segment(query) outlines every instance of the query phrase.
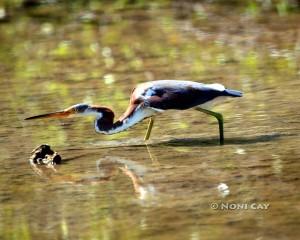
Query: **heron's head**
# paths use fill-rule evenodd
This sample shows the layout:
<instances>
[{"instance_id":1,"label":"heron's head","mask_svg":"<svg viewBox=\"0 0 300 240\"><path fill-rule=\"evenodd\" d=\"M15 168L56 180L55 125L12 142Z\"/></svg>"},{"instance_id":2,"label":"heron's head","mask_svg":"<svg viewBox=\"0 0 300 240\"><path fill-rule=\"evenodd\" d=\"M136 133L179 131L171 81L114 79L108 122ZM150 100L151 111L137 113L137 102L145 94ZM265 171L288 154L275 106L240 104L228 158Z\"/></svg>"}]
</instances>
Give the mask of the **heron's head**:
<instances>
[{"instance_id":1,"label":"heron's head","mask_svg":"<svg viewBox=\"0 0 300 240\"><path fill-rule=\"evenodd\" d=\"M109 112L113 112L109 109L104 107L94 105L90 105L82 103L81 104L77 104L60 111L53 112L34 116L26 118L24 119L27 120L37 119L48 118L63 118L79 116L93 115L97 117L97 118L101 118Z\"/></svg>"}]
</instances>

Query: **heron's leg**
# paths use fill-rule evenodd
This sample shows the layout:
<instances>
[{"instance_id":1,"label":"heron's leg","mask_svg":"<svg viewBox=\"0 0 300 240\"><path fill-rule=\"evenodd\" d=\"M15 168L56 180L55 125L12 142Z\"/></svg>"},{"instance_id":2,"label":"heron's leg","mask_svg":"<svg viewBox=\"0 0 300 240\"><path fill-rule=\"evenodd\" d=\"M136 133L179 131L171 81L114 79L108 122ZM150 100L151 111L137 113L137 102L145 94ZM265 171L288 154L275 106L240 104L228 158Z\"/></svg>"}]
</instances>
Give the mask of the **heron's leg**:
<instances>
[{"instance_id":1,"label":"heron's leg","mask_svg":"<svg viewBox=\"0 0 300 240\"><path fill-rule=\"evenodd\" d=\"M151 132L154 122L154 117L151 117L149 122L146 134L144 138L144 141L148 140L150 137Z\"/></svg>"},{"instance_id":2,"label":"heron's leg","mask_svg":"<svg viewBox=\"0 0 300 240\"><path fill-rule=\"evenodd\" d=\"M223 118L222 114L215 112L205 109L198 107L194 109L196 109L197 110L207 114L213 116L218 120L219 128L220 144L221 145L225 144L224 143L224 135L223 122Z\"/></svg>"}]
</instances>

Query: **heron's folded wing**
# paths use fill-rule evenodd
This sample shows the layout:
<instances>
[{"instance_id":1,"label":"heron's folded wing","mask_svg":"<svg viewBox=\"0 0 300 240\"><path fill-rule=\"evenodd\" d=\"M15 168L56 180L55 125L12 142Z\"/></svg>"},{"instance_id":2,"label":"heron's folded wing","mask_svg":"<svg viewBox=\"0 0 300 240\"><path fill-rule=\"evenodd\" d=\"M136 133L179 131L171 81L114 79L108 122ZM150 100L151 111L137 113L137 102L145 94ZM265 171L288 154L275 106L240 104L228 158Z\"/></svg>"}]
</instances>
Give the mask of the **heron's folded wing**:
<instances>
[{"instance_id":1,"label":"heron's folded wing","mask_svg":"<svg viewBox=\"0 0 300 240\"><path fill-rule=\"evenodd\" d=\"M150 107L157 109L165 110L170 109L175 109L182 110L194 107L205 103L213 99L219 95L219 92L212 90L203 89L187 88L182 89L166 89L158 91L159 94L155 94L152 96L148 97L147 102Z\"/></svg>"}]
</instances>

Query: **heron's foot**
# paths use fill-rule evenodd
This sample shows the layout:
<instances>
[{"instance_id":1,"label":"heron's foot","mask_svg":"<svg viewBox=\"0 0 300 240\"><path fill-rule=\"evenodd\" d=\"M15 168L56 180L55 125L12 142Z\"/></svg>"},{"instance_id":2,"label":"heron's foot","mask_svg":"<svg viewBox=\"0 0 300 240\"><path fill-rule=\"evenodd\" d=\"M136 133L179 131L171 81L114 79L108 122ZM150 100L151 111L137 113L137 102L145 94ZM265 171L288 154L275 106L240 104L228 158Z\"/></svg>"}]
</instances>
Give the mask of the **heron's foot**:
<instances>
[{"instance_id":1,"label":"heron's foot","mask_svg":"<svg viewBox=\"0 0 300 240\"><path fill-rule=\"evenodd\" d=\"M223 145L224 143L224 129L223 124L224 122L222 114L215 112L205 109L198 107L194 109L196 109L197 110L207 114L213 116L218 120L219 128L220 145Z\"/></svg>"},{"instance_id":2,"label":"heron's foot","mask_svg":"<svg viewBox=\"0 0 300 240\"><path fill-rule=\"evenodd\" d=\"M152 129L154 122L154 117L151 117L149 122L146 134L144 138L144 141L147 141L150 137Z\"/></svg>"}]
</instances>

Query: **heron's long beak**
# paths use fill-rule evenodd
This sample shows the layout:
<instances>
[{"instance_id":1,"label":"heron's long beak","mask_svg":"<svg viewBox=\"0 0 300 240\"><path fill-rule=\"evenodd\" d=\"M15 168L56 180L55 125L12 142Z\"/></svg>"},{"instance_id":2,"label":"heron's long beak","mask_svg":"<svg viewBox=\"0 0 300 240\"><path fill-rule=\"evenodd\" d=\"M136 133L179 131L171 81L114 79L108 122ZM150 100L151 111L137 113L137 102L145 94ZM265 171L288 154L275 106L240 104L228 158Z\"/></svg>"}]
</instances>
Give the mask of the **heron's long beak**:
<instances>
[{"instance_id":1,"label":"heron's long beak","mask_svg":"<svg viewBox=\"0 0 300 240\"><path fill-rule=\"evenodd\" d=\"M67 110L59 111L51 113L48 113L34 116L26 118L24 119L26 120L38 119L47 118L65 118L76 113L74 109L69 109Z\"/></svg>"}]
</instances>

